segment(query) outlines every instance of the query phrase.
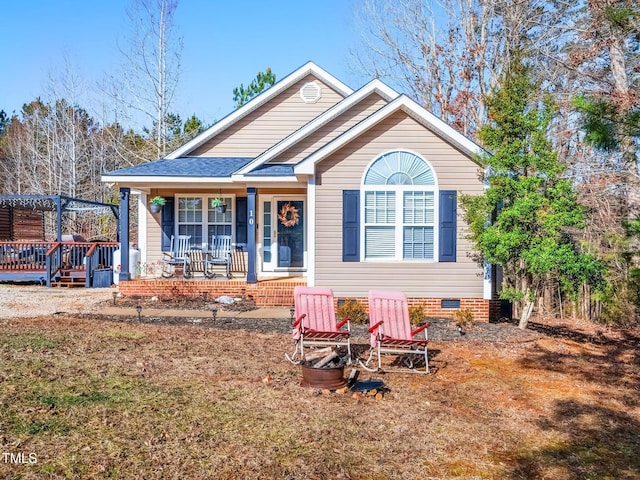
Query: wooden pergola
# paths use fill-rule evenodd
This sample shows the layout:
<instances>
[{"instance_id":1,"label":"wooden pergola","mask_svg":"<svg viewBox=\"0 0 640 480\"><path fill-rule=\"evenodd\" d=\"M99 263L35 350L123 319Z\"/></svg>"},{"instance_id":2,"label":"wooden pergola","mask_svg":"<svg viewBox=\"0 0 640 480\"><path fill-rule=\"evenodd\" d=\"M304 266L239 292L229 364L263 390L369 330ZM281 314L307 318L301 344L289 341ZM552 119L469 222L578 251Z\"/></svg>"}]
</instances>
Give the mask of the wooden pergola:
<instances>
[{"instance_id":1,"label":"wooden pergola","mask_svg":"<svg viewBox=\"0 0 640 480\"><path fill-rule=\"evenodd\" d=\"M43 222L43 212L47 211L56 212L56 241L62 241L62 215L69 211L77 211L106 210L111 212L117 221L119 217L119 206L105 203L75 198L62 195L18 195L2 194L0 198L0 240L10 241L25 240L45 240L43 226L41 233L38 221Z\"/></svg>"}]
</instances>

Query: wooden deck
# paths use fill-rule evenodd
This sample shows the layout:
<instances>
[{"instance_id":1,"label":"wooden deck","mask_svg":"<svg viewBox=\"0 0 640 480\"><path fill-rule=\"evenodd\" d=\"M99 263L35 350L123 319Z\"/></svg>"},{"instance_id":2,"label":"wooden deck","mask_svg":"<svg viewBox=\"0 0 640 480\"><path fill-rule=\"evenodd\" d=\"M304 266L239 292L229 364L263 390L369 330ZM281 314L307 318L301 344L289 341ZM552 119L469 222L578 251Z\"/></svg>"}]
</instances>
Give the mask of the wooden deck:
<instances>
[{"instance_id":1,"label":"wooden deck","mask_svg":"<svg viewBox=\"0 0 640 480\"><path fill-rule=\"evenodd\" d=\"M19 242L0 242L0 281L9 282L37 282L51 286L88 287L107 286L97 281L101 272L113 269L113 252L119 248L119 243L113 242L40 242L23 241Z\"/></svg>"}]
</instances>

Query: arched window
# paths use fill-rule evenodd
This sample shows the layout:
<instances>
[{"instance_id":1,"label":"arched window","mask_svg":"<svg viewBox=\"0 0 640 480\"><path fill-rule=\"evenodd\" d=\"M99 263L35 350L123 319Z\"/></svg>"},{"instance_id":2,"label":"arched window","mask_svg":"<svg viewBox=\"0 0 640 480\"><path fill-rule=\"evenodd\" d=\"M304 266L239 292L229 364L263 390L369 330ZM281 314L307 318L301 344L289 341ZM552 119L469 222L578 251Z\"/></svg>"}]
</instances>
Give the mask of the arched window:
<instances>
[{"instance_id":1,"label":"arched window","mask_svg":"<svg viewBox=\"0 0 640 480\"><path fill-rule=\"evenodd\" d=\"M431 260L435 259L436 202L436 178L432 168L424 159L417 155L406 151L394 151L383 155L373 161L364 175L362 187L364 231L363 242L365 259L396 260Z\"/></svg>"},{"instance_id":2,"label":"arched window","mask_svg":"<svg viewBox=\"0 0 640 480\"><path fill-rule=\"evenodd\" d=\"M364 178L364 185L424 185L435 186L435 178L432 170L425 160L410 152L402 151L394 151L381 156L371 164Z\"/></svg>"}]
</instances>

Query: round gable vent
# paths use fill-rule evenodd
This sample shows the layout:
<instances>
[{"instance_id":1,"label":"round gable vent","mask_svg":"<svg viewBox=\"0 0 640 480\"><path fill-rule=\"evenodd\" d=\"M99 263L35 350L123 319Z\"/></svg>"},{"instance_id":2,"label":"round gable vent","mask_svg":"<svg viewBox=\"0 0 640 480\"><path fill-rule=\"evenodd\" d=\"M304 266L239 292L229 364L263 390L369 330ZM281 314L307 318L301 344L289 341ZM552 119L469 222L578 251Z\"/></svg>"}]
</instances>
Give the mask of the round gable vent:
<instances>
[{"instance_id":1,"label":"round gable vent","mask_svg":"<svg viewBox=\"0 0 640 480\"><path fill-rule=\"evenodd\" d=\"M303 85L300 90L300 96L305 103L315 103L320 99L321 95L321 88L319 84L315 82L309 82Z\"/></svg>"}]
</instances>

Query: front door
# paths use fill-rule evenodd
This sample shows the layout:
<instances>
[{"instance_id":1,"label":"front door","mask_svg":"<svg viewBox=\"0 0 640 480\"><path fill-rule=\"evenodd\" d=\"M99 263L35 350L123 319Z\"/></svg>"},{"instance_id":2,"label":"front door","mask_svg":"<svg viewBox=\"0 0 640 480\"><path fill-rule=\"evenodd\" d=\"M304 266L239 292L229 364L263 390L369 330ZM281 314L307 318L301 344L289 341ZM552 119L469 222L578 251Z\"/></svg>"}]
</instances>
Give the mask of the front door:
<instances>
[{"instance_id":1,"label":"front door","mask_svg":"<svg viewBox=\"0 0 640 480\"><path fill-rule=\"evenodd\" d=\"M305 220L304 199L290 197L284 198L272 197L271 199L263 201L263 239L263 271L301 270L305 268L305 233L304 226Z\"/></svg>"}]
</instances>

